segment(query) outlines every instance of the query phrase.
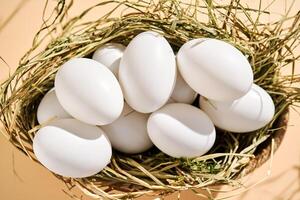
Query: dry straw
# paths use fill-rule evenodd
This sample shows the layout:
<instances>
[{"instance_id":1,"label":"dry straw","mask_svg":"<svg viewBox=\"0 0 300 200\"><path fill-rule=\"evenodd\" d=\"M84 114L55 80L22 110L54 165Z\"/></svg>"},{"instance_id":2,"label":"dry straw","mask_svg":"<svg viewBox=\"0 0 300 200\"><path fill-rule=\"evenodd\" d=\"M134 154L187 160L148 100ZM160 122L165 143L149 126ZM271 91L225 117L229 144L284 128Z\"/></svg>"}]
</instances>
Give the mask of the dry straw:
<instances>
[{"instance_id":1,"label":"dry straw","mask_svg":"<svg viewBox=\"0 0 300 200\"><path fill-rule=\"evenodd\" d=\"M116 0L104 1L84 11L78 16L67 20L67 13L73 2L60 0L47 18L44 14L41 28L34 38L32 47L20 61L16 71L1 85L0 96L1 108L1 120L4 126L3 134L8 138L13 145L32 159L36 161L32 151L32 140L36 131L40 128L37 124L36 117L36 111L38 103L43 96L53 85L53 80L59 66L71 58L89 56L98 47L105 43L112 41L127 44L134 36L143 31L152 30L161 33L170 42L175 52L184 43L190 39L204 37L217 38L233 44L247 56L253 68L256 83L266 89L272 97L276 106L276 115L270 124L260 130L247 134L237 134L219 131L215 145L207 155L192 159L175 159L164 154L155 148L142 154L136 155L125 155L114 151L110 165L98 174L88 178L76 179L57 177L62 180L71 188L75 185L81 188L84 193L96 198L104 197L108 199L127 199L147 194L163 196L167 194L192 188L195 193L201 195L194 189L199 188L207 190L209 196L213 190L209 190L210 186L218 184L228 184L240 186L239 178L256 167L253 161L262 162L270 155L270 151L264 151L270 147L267 142L273 137L276 145L276 138L281 138L286 126L286 114L288 107L297 105L300 101L300 89L294 85L300 82L300 75L294 73L295 63L299 56L294 54L295 48L299 45L300 29L299 23L300 13L293 15L289 14L290 9L278 21L270 23L262 23L260 19L262 15L269 15L267 9L263 9L260 2L257 8L250 8L236 0L232 0L225 5L209 0L204 1L192 0L186 3L175 0L144 1L140 0ZM111 11L92 21L84 21L85 16L99 7L109 7ZM281 75L280 70L292 66L290 75ZM48 10L46 4L44 13Z\"/></svg>"}]
</instances>

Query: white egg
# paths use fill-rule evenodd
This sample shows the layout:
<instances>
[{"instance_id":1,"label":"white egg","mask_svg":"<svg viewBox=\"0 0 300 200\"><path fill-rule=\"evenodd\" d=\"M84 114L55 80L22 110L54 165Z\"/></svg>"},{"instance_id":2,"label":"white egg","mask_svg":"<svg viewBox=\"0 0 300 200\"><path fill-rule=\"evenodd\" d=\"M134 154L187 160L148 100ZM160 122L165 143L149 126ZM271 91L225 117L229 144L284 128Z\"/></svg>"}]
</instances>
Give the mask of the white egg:
<instances>
[{"instance_id":1,"label":"white egg","mask_svg":"<svg viewBox=\"0 0 300 200\"><path fill-rule=\"evenodd\" d=\"M197 96L197 94L185 81L180 74L181 73L177 73L177 77L174 89L172 94L170 98L176 102L179 103L184 103L189 104L193 103Z\"/></svg>"},{"instance_id":2,"label":"white egg","mask_svg":"<svg viewBox=\"0 0 300 200\"><path fill-rule=\"evenodd\" d=\"M67 118L71 118L71 117L64 109L60 104L56 96L55 91L54 89L49 90L42 99L38 107L37 112L37 119L39 123L40 124L44 123L49 120L52 119Z\"/></svg>"},{"instance_id":3,"label":"white egg","mask_svg":"<svg viewBox=\"0 0 300 200\"><path fill-rule=\"evenodd\" d=\"M250 89L253 82L253 73L250 64L244 55L237 49L233 46L225 42L219 40L206 38L194 39L184 44L180 49L177 55L177 63L182 76L187 83L199 94L210 99L221 101L228 101L238 99L247 93Z\"/></svg>"},{"instance_id":4,"label":"white egg","mask_svg":"<svg viewBox=\"0 0 300 200\"><path fill-rule=\"evenodd\" d=\"M61 119L52 122L48 125L38 130L33 141L33 150L36 157L46 168L55 173L63 176L77 178L87 177L96 174L109 164L112 154L111 144L102 130L98 127L86 124L75 119Z\"/></svg>"},{"instance_id":5,"label":"white egg","mask_svg":"<svg viewBox=\"0 0 300 200\"><path fill-rule=\"evenodd\" d=\"M109 69L100 63L91 59L83 58L74 58L62 65L58 71L55 78L55 89L57 97L60 103L67 112L75 118L89 124L98 125L103 125L111 123L119 117L123 108L123 95L118 81Z\"/></svg>"},{"instance_id":6,"label":"white egg","mask_svg":"<svg viewBox=\"0 0 300 200\"><path fill-rule=\"evenodd\" d=\"M105 132L109 139L112 145L115 149L125 153L131 154L140 153L145 151L152 147L153 145L148 135L147 130L147 121L150 114L146 114L140 113L135 111L131 108L125 103L123 112L121 116L117 120L110 124L101 127Z\"/></svg>"},{"instance_id":7,"label":"white egg","mask_svg":"<svg viewBox=\"0 0 300 200\"><path fill-rule=\"evenodd\" d=\"M175 57L172 48L164 37L157 33L149 31L137 35L129 44L124 52L120 65L119 72L119 80L123 90L126 101L130 106L138 112L147 113L153 112L163 106L168 100L173 90L176 79L176 68Z\"/></svg>"},{"instance_id":8,"label":"white egg","mask_svg":"<svg viewBox=\"0 0 300 200\"><path fill-rule=\"evenodd\" d=\"M212 122L204 112L197 108L191 105L179 103L175 103L171 104L168 104L159 110L151 114L147 124L147 128L150 138L154 144L156 146L163 152L173 157L185 157L190 158L200 156L206 153L213 145L215 141L216 134L214 126Z\"/></svg>"},{"instance_id":9,"label":"white egg","mask_svg":"<svg viewBox=\"0 0 300 200\"><path fill-rule=\"evenodd\" d=\"M201 109L205 111L211 119L216 126L222 129L233 132L248 132L256 130L261 128L268 124L272 120L275 111L275 107L271 97L266 91L257 85L253 84L251 90L244 96L234 101L227 102L223 102L211 100L206 99L202 97L200 99L200 105Z\"/></svg>"},{"instance_id":10,"label":"white egg","mask_svg":"<svg viewBox=\"0 0 300 200\"><path fill-rule=\"evenodd\" d=\"M97 61L101 63L110 69L116 77L118 76L118 72L121 58L125 49L125 46L121 44L115 43L107 43L99 48L95 51L92 58Z\"/></svg>"}]
</instances>

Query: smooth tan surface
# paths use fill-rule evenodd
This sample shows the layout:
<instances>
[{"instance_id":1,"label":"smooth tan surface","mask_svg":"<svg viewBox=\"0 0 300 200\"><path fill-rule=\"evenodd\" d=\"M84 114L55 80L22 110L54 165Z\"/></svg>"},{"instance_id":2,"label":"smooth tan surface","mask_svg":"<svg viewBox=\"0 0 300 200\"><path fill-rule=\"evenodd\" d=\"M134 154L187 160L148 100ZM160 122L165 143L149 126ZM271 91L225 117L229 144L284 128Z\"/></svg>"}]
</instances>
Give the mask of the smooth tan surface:
<instances>
[{"instance_id":1,"label":"smooth tan surface","mask_svg":"<svg viewBox=\"0 0 300 200\"><path fill-rule=\"evenodd\" d=\"M230 199L237 199L250 200L254 199L275 200L291 199L296 200L300 198L300 116L294 111L292 111L290 119L289 126L285 139L273 159L271 176L263 182L253 187L257 182L265 178L268 173L270 162L267 163L246 178L243 185L252 189ZM66 200L72 199L64 193L63 190L67 191L65 185L53 176L48 170L36 163L30 160L13 147L4 137L0 136L0 200L45 200L49 199ZM9 65L12 71L16 68L19 59L31 45L32 38L40 26L41 22L42 10L44 5L44 1L38 0L31 0L26 2L16 15L4 29L0 31L0 55ZM0 25L22 0L0 0ZM93 0L85 1L75 1L75 4L70 15L78 14L83 9L99 1ZM269 8L272 12L283 13L285 10L285 1L288 6L291 1L279 0L275 4ZM8 68L2 61L0 64L0 81L8 76ZM193 193L188 191L181 194L181 199L185 200L202 199L192 194ZM239 191L223 194L216 194L216 197L222 197L230 195L236 195ZM294 14L300 7L300 1L297 0L293 8ZM83 194L76 189L72 189L78 197ZM167 198L168 199L177 199L177 193ZM247 2L250 6L256 1L248 0ZM84 200L91 199L83 195ZM265 5L272 0L264 1ZM140 199L155 199L148 197ZM273 19L267 18L264 20L272 20ZM229 188L222 188L223 191Z\"/></svg>"}]
</instances>

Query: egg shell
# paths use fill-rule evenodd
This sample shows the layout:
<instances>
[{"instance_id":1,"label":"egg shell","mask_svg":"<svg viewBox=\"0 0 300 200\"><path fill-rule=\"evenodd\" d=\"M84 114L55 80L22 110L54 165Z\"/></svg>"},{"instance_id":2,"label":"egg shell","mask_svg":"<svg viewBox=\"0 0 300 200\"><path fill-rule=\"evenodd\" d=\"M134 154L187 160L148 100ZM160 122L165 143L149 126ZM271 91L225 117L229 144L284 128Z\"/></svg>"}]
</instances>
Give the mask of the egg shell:
<instances>
[{"instance_id":1,"label":"egg shell","mask_svg":"<svg viewBox=\"0 0 300 200\"><path fill-rule=\"evenodd\" d=\"M240 132L238 133L254 131L261 128L268 124L272 120L275 111L275 107L271 97L266 91L257 85L253 84L252 88L246 95L239 99L234 101L227 102L223 102L205 99L206 98L201 97L199 103L202 110L204 110L216 126L222 129L233 132Z\"/></svg>"},{"instance_id":2,"label":"egg shell","mask_svg":"<svg viewBox=\"0 0 300 200\"><path fill-rule=\"evenodd\" d=\"M118 76L118 72L121 58L125 49L125 46L121 44L115 43L107 43L97 49L94 53L92 57L92 59L93 59L101 63L110 69L117 78Z\"/></svg>"},{"instance_id":3,"label":"egg shell","mask_svg":"<svg viewBox=\"0 0 300 200\"><path fill-rule=\"evenodd\" d=\"M189 104L193 103L197 96L197 94L185 81L182 77L180 73L177 73L177 77L174 89L170 98L174 100L175 102L180 103L184 103Z\"/></svg>"},{"instance_id":4,"label":"egg shell","mask_svg":"<svg viewBox=\"0 0 300 200\"><path fill-rule=\"evenodd\" d=\"M171 156L176 158L183 157L191 158L203 155L210 150L215 141L216 134L214 126L212 122L204 112L197 108L188 104L176 103L166 105L162 108L155 112L150 115L147 126L148 133L154 145L158 147L161 151Z\"/></svg>"},{"instance_id":5,"label":"egg shell","mask_svg":"<svg viewBox=\"0 0 300 200\"><path fill-rule=\"evenodd\" d=\"M91 59L83 58L74 58L62 65L58 71L55 78L55 88L57 97L60 103L67 112L75 118L86 123L94 125L103 125L111 123L119 117L123 108L123 95L119 84L117 80L110 70L102 64Z\"/></svg>"},{"instance_id":6,"label":"egg shell","mask_svg":"<svg viewBox=\"0 0 300 200\"><path fill-rule=\"evenodd\" d=\"M131 108L125 103L122 115L118 119L112 123L101 127L105 132L109 139L114 149L115 149L124 153L132 154L144 152L153 146L153 145L148 135L147 130L147 122L149 114L140 113L135 111Z\"/></svg>"},{"instance_id":7,"label":"egg shell","mask_svg":"<svg viewBox=\"0 0 300 200\"><path fill-rule=\"evenodd\" d=\"M33 151L38 160L47 168L54 173L67 177L79 178L86 177L96 174L109 164L112 153L111 145L108 139L102 130L98 127L86 124L75 119L61 119L51 122L50 124L39 129L34 138L33 143Z\"/></svg>"},{"instance_id":8,"label":"egg shell","mask_svg":"<svg viewBox=\"0 0 300 200\"><path fill-rule=\"evenodd\" d=\"M228 43L215 39L201 38L192 40L184 44L180 49L177 55L177 64L183 78L197 93L207 98L220 101L229 101L237 99L246 94L250 89L253 82L253 73L250 64L244 55L236 48Z\"/></svg>"},{"instance_id":9,"label":"egg shell","mask_svg":"<svg viewBox=\"0 0 300 200\"><path fill-rule=\"evenodd\" d=\"M64 109L60 104L56 96L56 94L54 88L53 88L47 92L39 104L37 111L37 119L40 125L51 119L70 118L72 117L64 110Z\"/></svg>"},{"instance_id":10,"label":"egg shell","mask_svg":"<svg viewBox=\"0 0 300 200\"><path fill-rule=\"evenodd\" d=\"M157 33L149 31L138 34L132 41L131 41L124 52L120 65L119 72L119 80L122 87L125 98L130 107L139 112L148 113L155 111L164 105L168 100L173 90L176 79L176 70L175 57L172 48L164 37Z\"/></svg>"}]
</instances>

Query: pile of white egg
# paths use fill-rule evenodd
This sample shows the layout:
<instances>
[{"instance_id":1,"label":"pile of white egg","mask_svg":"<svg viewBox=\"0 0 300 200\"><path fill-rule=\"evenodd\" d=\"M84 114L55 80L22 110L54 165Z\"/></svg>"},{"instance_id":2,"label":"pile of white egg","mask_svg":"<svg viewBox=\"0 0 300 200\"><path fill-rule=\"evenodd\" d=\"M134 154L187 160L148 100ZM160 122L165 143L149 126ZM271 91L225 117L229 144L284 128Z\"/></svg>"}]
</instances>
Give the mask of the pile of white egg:
<instances>
[{"instance_id":1,"label":"pile of white egg","mask_svg":"<svg viewBox=\"0 0 300 200\"><path fill-rule=\"evenodd\" d=\"M270 122L274 114L274 103L266 91L253 83L253 72L245 56L233 46L220 40L205 38L191 40L184 44L175 56L171 46L163 36L158 33L149 31L138 34L126 47L120 44L110 43L100 47L94 54L92 58L74 58L61 65L55 77L54 88L47 93L40 102L37 112L37 119L42 126L35 135L33 143L33 150L38 160L51 171L63 176L74 177L86 177L97 173L109 164L112 154L112 148L121 152L129 154L141 153L149 149L154 145L167 155L177 158L181 157L190 158L200 156L208 152L214 144L216 136L215 126L226 131L237 132L250 132L263 127ZM200 93L200 108L191 105L195 100Z\"/></svg>"}]
</instances>

